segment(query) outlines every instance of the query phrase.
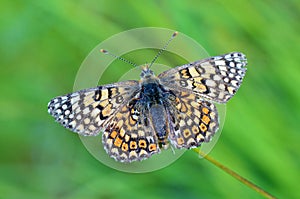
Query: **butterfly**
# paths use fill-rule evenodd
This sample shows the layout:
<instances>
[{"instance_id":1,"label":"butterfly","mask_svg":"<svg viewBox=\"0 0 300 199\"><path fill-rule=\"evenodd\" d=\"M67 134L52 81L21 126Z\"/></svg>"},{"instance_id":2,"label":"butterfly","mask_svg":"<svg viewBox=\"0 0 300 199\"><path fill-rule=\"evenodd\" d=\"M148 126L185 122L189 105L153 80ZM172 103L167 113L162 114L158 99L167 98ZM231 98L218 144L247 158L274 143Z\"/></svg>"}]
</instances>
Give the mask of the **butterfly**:
<instances>
[{"instance_id":1,"label":"butterfly","mask_svg":"<svg viewBox=\"0 0 300 199\"><path fill-rule=\"evenodd\" d=\"M209 142L219 127L219 121L218 112L214 103L225 103L232 98L240 86L245 75L247 62L246 56L238 51L226 54L208 58L170 69L156 76L147 64L142 69L139 81L131 80L109 84L82 90L52 99L48 105L48 111L58 123L74 132L84 136L95 136L102 132L102 140L104 148L108 155L117 161L124 162L140 161L146 159L155 154L160 153L162 149L167 149L170 145L179 149L183 148L188 149L200 146L204 142Z\"/></svg>"}]
</instances>

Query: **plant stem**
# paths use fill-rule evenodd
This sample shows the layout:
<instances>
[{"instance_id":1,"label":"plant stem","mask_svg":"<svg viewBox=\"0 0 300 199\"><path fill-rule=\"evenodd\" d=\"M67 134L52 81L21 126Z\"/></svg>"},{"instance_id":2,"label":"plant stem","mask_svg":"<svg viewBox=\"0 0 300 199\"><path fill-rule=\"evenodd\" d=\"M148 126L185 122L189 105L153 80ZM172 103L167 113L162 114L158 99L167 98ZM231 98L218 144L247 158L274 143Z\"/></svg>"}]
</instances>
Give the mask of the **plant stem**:
<instances>
[{"instance_id":1,"label":"plant stem","mask_svg":"<svg viewBox=\"0 0 300 199\"><path fill-rule=\"evenodd\" d=\"M193 151L200 155L207 160L224 171L238 180L250 188L254 190L263 196L269 199L274 199L276 198L269 193L261 188L240 175L222 164L216 160L206 154L199 149L198 148L194 148Z\"/></svg>"}]
</instances>

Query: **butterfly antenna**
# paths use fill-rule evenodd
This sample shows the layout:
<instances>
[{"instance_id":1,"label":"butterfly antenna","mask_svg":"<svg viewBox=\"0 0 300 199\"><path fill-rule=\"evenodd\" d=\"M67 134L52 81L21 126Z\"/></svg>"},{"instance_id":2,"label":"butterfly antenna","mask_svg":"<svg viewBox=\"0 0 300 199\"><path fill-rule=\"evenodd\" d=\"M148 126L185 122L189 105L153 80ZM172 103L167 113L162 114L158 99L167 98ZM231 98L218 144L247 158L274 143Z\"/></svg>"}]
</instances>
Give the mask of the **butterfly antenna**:
<instances>
[{"instance_id":1,"label":"butterfly antenna","mask_svg":"<svg viewBox=\"0 0 300 199\"><path fill-rule=\"evenodd\" d=\"M130 61L125 59L125 58L115 55L107 51L107 50L102 49L99 51L105 54L109 55L117 59L127 63L134 66L135 67L138 65Z\"/></svg>"},{"instance_id":2,"label":"butterfly antenna","mask_svg":"<svg viewBox=\"0 0 300 199\"><path fill-rule=\"evenodd\" d=\"M149 67L149 69L161 54L165 49L166 51L166 49L170 43L178 34L177 30L176 32L173 33L171 37L167 42L164 47L159 50L159 51L150 64Z\"/></svg>"}]
</instances>

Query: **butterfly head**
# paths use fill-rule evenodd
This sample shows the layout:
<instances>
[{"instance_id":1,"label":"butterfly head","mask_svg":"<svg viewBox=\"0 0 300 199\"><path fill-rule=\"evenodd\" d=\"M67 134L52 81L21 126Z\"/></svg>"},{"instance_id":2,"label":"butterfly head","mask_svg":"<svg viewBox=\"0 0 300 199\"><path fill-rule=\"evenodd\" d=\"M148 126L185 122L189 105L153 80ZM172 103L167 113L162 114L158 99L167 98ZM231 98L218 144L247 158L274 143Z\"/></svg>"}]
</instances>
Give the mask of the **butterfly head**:
<instances>
[{"instance_id":1,"label":"butterfly head","mask_svg":"<svg viewBox=\"0 0 300 199\"><path fill-rule=\"evenodd\" d=\"M153 71L149 69L149 65L145 64L147 65L142 66L142 71L140 75L140 76L142 79L146 79L150 78L154 76L154 72Z\"/></svg>"}]
</instances>

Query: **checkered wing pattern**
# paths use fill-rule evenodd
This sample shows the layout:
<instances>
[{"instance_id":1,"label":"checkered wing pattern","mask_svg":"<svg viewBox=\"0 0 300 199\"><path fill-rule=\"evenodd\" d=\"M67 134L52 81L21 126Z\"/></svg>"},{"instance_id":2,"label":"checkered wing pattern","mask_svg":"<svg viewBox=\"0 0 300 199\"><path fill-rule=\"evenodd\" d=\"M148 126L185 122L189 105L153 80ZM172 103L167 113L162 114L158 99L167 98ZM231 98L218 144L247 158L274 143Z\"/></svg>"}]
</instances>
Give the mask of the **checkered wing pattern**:
<instances>
[{"instance_id":1,"label":"checkered wing pattern","mask_svg":"<svg viewBox=\"0 0 300 199\"><path fill-rule=\"evenodd\" d=\"M212 101L220 103L226 103L236 92L239 88L241 84L246 71L247 60L244 54L236 52L231 53L218 56L205 59L181 66L171 69L162 73L158 76L160 79L162 84L167 87L178 90L179 89L183 91L190 91L197 94L203 98Z\"/></svg>"},{"instance_id":2,"label":"checkered wing pattern","mask_svg":"<svg viewBox=\"0 0 300 199\"><path fill-rule=\"evenodd\" d=\"M132 97L139 88L139 83L136 81L126 81L113 84L106 85L79 91L66 95L57 97L51 100L48 105L48 111L55 119L58 122L66 128L81 135L87 136L88 135L98 135L100 130L105 130L110 120L112 120L115 116Z\"/></svg>"},{"instance_id":3,"label":"checkered wing pattern","mask_svg":"<svg viewBox=\"0 0 300 199\"><path fill-rule=\"evenodd\" d=\"M203 142L209 142L211 138L219 128L218 113L215 105L207 101L204 101L197 95L186 92L176 91L171 91L175 94L176 98L171 102L171 106L168 107L170 119L170 128L169 139L172 145L178 148L190 148L199 146Z\"/></svg>"},{"instance_id":4,"label":"checkered wing pattern","mask_svg":"<svg viewBox=\"0 0 300 199\"><path fill-rule=\"evenodd\" d=\"M105 149L108 154L116 160L122 162L130 162L138 160L142 160L148 158L154 154L160 152L160 151L155 133L149 123L146 115L139 109L135 105L137 101L134 99L125 106L123 106L121 110L117 112L115 117L109 124L107 128L104 132L102 136L102 141Z\"/></svg>"}]
</instances>

